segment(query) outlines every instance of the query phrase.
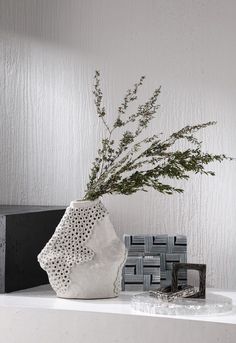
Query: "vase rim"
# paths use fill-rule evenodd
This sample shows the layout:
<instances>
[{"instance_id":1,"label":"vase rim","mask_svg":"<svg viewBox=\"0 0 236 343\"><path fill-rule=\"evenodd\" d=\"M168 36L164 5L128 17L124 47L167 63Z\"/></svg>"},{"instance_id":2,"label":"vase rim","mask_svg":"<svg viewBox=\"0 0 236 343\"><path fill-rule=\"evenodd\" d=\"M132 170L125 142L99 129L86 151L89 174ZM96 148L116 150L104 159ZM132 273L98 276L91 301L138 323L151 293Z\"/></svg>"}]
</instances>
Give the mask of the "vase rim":
<instances>
[{"instance_id":1,"label":"vase rim","mask_svg":"<svg viewBox=\"0 0 236 343\"><path fill-rule=\"evenodd\" d=\"M70 207L75 208L80 208L89 207L97 204L102 201L100 200L102 199L98 198L94 200L75 200L71 201L70 206Z\"/></svg>"}]
</instances>

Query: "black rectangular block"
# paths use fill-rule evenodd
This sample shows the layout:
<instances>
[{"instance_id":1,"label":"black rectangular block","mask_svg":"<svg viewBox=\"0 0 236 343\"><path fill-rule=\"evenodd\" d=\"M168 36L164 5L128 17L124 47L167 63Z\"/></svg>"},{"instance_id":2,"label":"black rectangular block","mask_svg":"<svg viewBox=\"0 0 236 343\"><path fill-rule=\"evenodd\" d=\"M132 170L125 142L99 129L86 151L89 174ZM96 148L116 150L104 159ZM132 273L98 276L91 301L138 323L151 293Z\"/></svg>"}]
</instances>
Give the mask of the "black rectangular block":
<instances>
[{"instance_id":1,"label":"black rectangular block","mask_svg":"<svg viewBox=\"0 0 236 343\"><path fill-rule=\"evenodd\" d=\"M41 269L37 260L37 256L53 234L59 222L65 211L65 207L47 206L16 206L0 205L0 293L10 292L18 290L37 286L48 283L48 278L46 272Z\"/></svg>"}]
</instances>

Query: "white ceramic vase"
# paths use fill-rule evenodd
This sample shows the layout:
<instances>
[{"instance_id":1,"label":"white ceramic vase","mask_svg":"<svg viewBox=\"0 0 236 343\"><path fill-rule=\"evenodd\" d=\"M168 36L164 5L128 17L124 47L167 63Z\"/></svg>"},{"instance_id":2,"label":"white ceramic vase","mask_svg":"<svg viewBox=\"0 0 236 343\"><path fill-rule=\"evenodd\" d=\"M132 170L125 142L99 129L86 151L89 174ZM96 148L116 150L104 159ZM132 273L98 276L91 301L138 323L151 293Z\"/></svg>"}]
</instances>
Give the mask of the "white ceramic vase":
<instances>
[{"instance_id":1,"label":"white ceramic vase","mask_svg":"<svg viewBox=\"0 0 236 343\"><path fill-rule=\"evenodd\" d=\"M117 236L110 220L109 215L99 198L98 200L92 201L72 201L56 229L52 237L38 256L38 260L42 268L47 272L51 286L55 291L58 297L69 298L79 298L84 299L117 297L121 289L122 269L127 256L126 248Z\"/></svg>"}]
</instances>

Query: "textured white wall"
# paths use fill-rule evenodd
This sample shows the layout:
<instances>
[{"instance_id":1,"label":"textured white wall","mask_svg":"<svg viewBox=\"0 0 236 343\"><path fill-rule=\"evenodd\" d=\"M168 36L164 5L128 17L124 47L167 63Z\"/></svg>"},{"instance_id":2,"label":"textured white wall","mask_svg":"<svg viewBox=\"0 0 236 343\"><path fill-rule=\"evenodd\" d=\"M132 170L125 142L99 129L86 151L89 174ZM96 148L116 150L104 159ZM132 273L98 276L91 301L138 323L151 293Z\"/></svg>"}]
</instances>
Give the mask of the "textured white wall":
<instances>
[{"instance_id":1,"label":"textured white wall","mask_svg":"<svg viewBox=\"0 0 236 343\"><path fill-rule=\"evenodd\" d=\"M0 0L0 192L0 203L17 204L68 204L70 200L82 197L90 165L95 155L98 140L103 130L96 117L91 94L92 77L96 67L103 73L104 91L110 121L114 119L115 111L126 89L134 83L143 73L147 78L141 99L145 99L156 86L162 85L160 116L151 129L168 133L187 124L193 124L210 120L218 120L218 125L203 132L200 136L204 141L205 148L212 152L236 155L236 71L235 67L236 55L235 20L236 2L228 0L115 0ZM213 286L234 288L236 284L236 237L235 233L236 219L235 193L236 189L236 164L226 162L221 165L213 164L217 177L192 177L190 182L183 183L185 194L168 197L151 191L146 194L140 193L129 197L111 196L104 199L120 237L124 232L171 233L186 233L189 240L189 260L208 263L208 284Z\"/></svg>"}]
</instances>

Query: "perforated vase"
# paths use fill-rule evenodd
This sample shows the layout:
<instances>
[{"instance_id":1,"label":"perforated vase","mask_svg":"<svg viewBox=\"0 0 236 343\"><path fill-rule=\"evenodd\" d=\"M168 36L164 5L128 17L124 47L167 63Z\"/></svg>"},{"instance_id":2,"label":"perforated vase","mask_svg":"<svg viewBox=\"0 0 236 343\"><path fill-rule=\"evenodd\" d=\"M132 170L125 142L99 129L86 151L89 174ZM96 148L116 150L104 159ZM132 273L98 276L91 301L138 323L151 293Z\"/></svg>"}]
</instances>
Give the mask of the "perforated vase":
<instances>
[{"instance_id":1,"label":"perforated vase","mask_svg":"<svg viewBox=\"0 0 236 343\"><path fill-rule=\"evenodd\" d=\"M99 199L94 201L72 201L56 229L52 237L38 256L38 260L42 268L47 272L51 286L59 297L68 298L80 298L85 299L114 297L118 295L121 289L122 269L126 259L126 249L124 245L118 238L111 222L109 218L109 214Z\"/></svg>"}]
</instances>

